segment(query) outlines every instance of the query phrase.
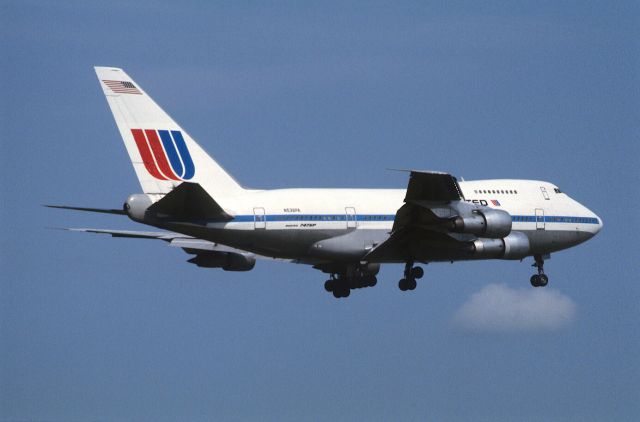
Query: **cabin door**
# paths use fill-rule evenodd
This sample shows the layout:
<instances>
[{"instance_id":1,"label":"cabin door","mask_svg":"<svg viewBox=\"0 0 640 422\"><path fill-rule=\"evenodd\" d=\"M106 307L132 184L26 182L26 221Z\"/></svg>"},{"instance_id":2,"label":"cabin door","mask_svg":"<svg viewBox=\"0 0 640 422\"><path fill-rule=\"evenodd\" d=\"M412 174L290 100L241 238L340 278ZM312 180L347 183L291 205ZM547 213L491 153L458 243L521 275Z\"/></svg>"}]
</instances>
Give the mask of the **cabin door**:
<instances>
[{"instance_id":1,"label":"cabin door","mask_svg":"<svg viewBox=\"0 0 640 422\"><path fill-rule=\"evenodd\" d=\"M266 229L266 219L265 212L264 208L258 207L260 208L255 208L253 209L254 213L254 229Z\"/></svg>"},{"instance_id":2,"label":"cabin door","mask_svg":"<svg viewBox=\"0 0 640 422\"><path fill-rule=\"evenodd\" d=\"M545 222L544 209L538 208L536 208L535 211L536 229L539 230L545 230Z\"/></svg>"},{"instance_id":3,"label":"cabin door","mask_svg":"<svg viewBox=\"0 0 640 422\"><path fill-rule=\"evenodd\" d=\"M345 208L346 216L346 223L347 229L352 228L356 228L357 224L357 220L356 211L354 207L347 207Z\"/></svg>"}]
</instances>

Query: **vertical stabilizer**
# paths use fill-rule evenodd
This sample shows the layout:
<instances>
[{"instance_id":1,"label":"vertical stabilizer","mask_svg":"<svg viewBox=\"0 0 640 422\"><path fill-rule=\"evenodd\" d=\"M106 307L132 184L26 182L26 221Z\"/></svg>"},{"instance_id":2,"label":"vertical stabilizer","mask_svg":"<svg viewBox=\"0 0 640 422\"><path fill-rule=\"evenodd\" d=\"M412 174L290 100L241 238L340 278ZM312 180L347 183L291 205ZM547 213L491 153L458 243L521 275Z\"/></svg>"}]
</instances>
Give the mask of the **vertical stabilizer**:
<instances>
[{"instance_id":1,"label":"vertical stabilizer","mask_svg":"<svg viewBox=\"0 0 640 422\"><path fill-rule=\"evenodd\" d=\"M96 73L109 105L144 193L149 194L166 194L183 182L199 183L211 197L235 196L243 192L243 188L211 157L165 112L153 100L150 96L121 69L108 67L95 67Z\"/></svg>"}]
</instances>

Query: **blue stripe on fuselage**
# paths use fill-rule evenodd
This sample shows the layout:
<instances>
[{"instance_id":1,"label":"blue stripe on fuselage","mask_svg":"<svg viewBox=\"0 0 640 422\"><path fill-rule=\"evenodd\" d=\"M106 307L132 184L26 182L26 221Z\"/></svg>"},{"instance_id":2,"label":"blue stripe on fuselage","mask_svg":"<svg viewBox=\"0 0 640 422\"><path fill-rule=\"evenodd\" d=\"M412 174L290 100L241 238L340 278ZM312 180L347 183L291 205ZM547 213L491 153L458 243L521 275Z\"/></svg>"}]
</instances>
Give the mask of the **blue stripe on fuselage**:
<instances>
[{"instance_id":1,"label":"blue stripe on fuselage","mask_svg":"<svg viewBox=\"0 0 640 422\"><path fill-rule=\"evenodd\" d=\"M318 222L347 221L348 217L351 221L352 217L345 214L275 214L265 216L267 222L280 222L313 221ZM544 216L544 222L549 223L591 224L599 224L598 219L589 217L563 216ZM394 221L396 215L390 214L359 214L355 216L357 221L365 222ZM533 223L537 221L542 222L542 220L537 220L538 217L534 215L512 215L512 222L529 222ZM232 221L235 222L254 222L254 215L236 215Z\"/></svg>"}]
</instances>

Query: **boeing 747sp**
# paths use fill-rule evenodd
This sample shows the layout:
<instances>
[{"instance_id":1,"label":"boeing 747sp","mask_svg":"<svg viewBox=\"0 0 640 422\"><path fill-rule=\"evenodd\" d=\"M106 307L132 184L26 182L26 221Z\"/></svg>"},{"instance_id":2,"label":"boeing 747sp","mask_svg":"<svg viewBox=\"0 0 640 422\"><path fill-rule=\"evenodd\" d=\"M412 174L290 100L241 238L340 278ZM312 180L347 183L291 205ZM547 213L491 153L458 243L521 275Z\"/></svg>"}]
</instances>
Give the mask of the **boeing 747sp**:
<instances>
[{"instance_id":1,"label":"boeing 747sp","mask_svg":"<svg viewBox=\"0 0 640 422\"><path fill-rule=\"evenodd\" d=\"M109 234L116 237L160 239L191 254L188 262L201 267L237 271L252 270L258 257L277 258L308 265L329 275L323 287L337 298L349 296L351 290L376 285L380 265L386 263L404 263L404 273L398 284L402 291L414 290L424 271L417 263L488 259L520 260L532 256L537 272L529 279L533 287L547 286L548 278L544 271L544 260L552 253L575 246L591 238L602 229L602 220L586 207L571 198L551 182L507 179L460 181L450 174L430 171L408 170L409 180L407 189L299 189L254 190L241 186L179 125L153 101L151 97L120 68L96 67L96 72L141 186L141 193L130 194L121 210L63 206L51 207L126 215L133 220L166 231L134 231L91 229L70 229L79 231Z\"/></svg>"}]
</instances>

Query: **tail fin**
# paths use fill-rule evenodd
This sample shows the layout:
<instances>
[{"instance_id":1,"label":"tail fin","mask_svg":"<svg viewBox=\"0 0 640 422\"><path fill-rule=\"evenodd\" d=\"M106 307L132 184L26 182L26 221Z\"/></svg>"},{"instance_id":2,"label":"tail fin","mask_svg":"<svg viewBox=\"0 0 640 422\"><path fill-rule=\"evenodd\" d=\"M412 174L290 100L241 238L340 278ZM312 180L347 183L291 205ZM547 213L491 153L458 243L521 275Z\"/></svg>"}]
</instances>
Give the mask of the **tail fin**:
<instances>
[{"instance_id":1,"label":"tail fin","mask_svg":"<svg viewBox=\"0 0 640 422\"><path fill-rule=\"evenodd\" d=\"M165 112L121 69L106 67L95 67L96 72L144 193L149 194L165 194L184 181L198 183L213 197L240 195L244 189L214 160Z\"/></svg>"}]
</instances>

